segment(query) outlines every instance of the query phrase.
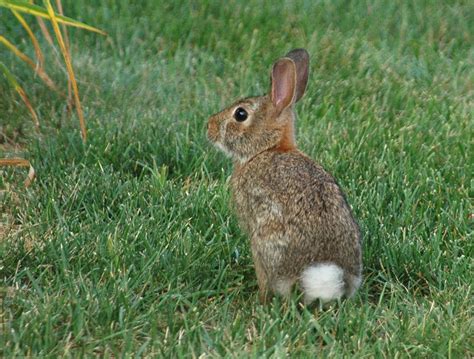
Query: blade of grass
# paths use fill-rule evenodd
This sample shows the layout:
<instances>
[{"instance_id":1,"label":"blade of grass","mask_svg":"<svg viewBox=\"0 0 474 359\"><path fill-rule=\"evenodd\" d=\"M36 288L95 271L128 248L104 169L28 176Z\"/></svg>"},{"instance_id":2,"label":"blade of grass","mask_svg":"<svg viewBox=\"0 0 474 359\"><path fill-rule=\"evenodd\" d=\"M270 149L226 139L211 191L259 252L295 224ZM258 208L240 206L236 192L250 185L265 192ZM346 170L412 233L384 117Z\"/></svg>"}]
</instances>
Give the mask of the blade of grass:
<instances>
[{"instance_id":1,"label":"blade of grass","mask_svg":"<svg viewBox=\"0 0 474 359\"><path fill-rule=\"evenodd\" d=\"M0 159L0 166L5 166L24 167L28 167L30 166L30 162L27 160L22 158L18 158L17 157L13 158L6 158Z\"/></svg>"},{"instance_id":2,"label":"blade of grass","mask_svg":"<svg viewBox=\"0 0 474 359\"><path fill-rule=\"evenodd\" d=\"M40 47L36 37L32 31L30 27L21 14L15 10L11 10L14 15L18 20L28 34L34 47L36 58L38 61L38 66L43 69L44 58Z\"/></svg>"},{"instance_id":3,"label":"blade of grass","mask_svg":"<svg viewBox=\"0 0 474 359\"><path fill-rule=\"evenodd\" d=\"M21 158L3 158L5 159L0 159L0 167L2 166L23 167L29 167L29 169L27 177L24 182L25 187L29 187L34 180L36 175L34 168L28 160Z\"/></svg>"},{"instance_id":4,"label":"blade of grass","mask_svg":"<svg viewBox=\"0 0 474 359\"><path fill-rule=\"evenodd\" d=\"M68 32L67 27L65 24L62 24L61 26L64 36L65 46L68 52L70 53L70 48ZM62 16L64 16L64 14L61 0L56 0L56 5L58 9L58 13Z\"/></svg>"},{"instance_id":5,"label":"blade of grass","mask_svg":"<svg viewBox=\"0 0 474 359\"><path fill-rule=\"evenodd\" d=\"M54 42L50 34L44 21L41 17L36 17L41 30L48 43L54 48Z\"/></svg>"},{"instance_id":6,"label":"blade of grass","mask_svg":"<svg viewBox=\"0 0 474 359\"><path fill-rule=\"evenodd\" d=\"M44 21L41 17L36 17L37 21L44 36L49 44L56 50L56 49L54 45L54 42L48 30ZM34 0L29 0L30 4L34 4ZM57 53L55 50L55 54L57 54Z\"/></svg>"},{"instance_id":7,"label":"blade of grass","mask_svg":"<svg viewBox=\"0 0 474 359\"><path fill-rule=\"evenodd\" d=\"M33 167L30 162L30 164L29 169L27 177L24 182L24 186L27 187L29 187L34 180L36 176L36 175L35 171Z\"/></svg>"},{"instance_id":8,"label":"blade of grass","mask_svg":"<svg viewBox=\"0 0 474 359\"><path fill-rule=\"evenodd\" d=\"M23 16L15 10L12 10L13 13L28 34L32 42L38 62L35 71L38 72L41 78L42 74L47 85L55 91L62 96L65 96L58 88L54 82L46 73L44 69L44 57L38 41L36 37L28 24L25 20ZM57 49L54 46L54 45L44 22L41 18L38 18L46 29L44 29L47 33L43 35L48 39L49 36L50 41L48 40L55 50ZM70 97L68 91L68 102ZM55 53L58 56L57 50ZM61 65L59 61L57 62Z\"/></svg>"},{"instance_id":9,"label":"blade of grass","mask_svg":"<svg viewBox=\"0 0 474 359\"><path fill-rule=\"evenodd\" d=\"M38 67L33 60L26 55L22 52L14 45L8 40L4 36L0 35L0 42L8 48L12 52L23 61L29 65L35 72L44 82L45 84L56 92L61 94L61 91L57 88L55 84L52 80L47 74L42 67Z\"/></svg>"},{"instance_id":10,"label":"blade of grass","mask_svg":"<svg viewBox=\"0 0 474 359\"><path fill-rule=\"evenodd\" d=\"M1 62L0 63L0 69L3 73L5 76L7 80L14 89L20 96L25 104L30 113L33 118L37 131L39 128L39 121L38 117L25 92L5 65Z\"/></svg>"},{"instance_id":11,"label":"blade of grass","mask_svg":"<svg viewBox=\"0 0 474 359\"><path fill-rule=\"evenodd\" d=\"M49 12L43 8L27 1L13 0L0 0L0 6L3 7L8 8L11 10L15 10L26 13L31 15L38 16L43 18L50 19ZM83 23L74 19L59 15L55 13L55 17L57 22L70 26L72 26L84 29L105 35L105 32L92 26Z\"/></svg>"},{"instance_id":12,"label":"blade of grass","mask_svg":"<svg viewBox=\"0 0 474 359\"><path fill-rule=\"evenodd\" d=\"M43 0L50 17L51 23L61 50L63 56L65 61L70 81L71 81L76 109L78 115L81 131L82 138L84 143L86 142L87 138L87 133L84 119L77 85L70 55L65 45L58 23L55 13L49 0Z\"/></svg>"},{"instance_id":13,"label":"blade of grass","mask_svg":"<svg viewBox=\"0 0 474 359\"><path fill-rule=\"evenodd\" d=\"M74 101L72 89L72 85L71 81L68 81L67 98L67 106L68 114L71 114L73 110L73 101ZM66 49L69 54L71 53L67 26L63 24L61 27L64 34L65 45ZM60 15L64 16L64 14L61 0L56 0L56 4Z\"/></svg>"},{"instance_id":14,"label":"blade of grass","mask_svg":"<svg viewBox=\"0 0 474 359\"><path fill-rule=\"evenodd\" d=\"M53 50L54 55L54 59L58 67L62 68L63 64L60 59L60 55L55 45L54 46L54 41L52 37L44 20L40 17L36 16L36 19L43 35ZM29 0L30 4L34 4L34 0Z\"/></svg>"}]
</instances>

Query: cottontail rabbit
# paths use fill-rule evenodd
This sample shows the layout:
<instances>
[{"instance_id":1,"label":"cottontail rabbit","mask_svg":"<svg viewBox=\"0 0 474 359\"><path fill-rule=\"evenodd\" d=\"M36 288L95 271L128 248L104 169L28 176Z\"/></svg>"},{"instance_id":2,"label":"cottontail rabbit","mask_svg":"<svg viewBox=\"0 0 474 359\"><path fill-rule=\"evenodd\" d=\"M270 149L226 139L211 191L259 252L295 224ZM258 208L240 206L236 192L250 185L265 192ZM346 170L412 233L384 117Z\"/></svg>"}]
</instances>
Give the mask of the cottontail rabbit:
<instances>
[{"instance_id":1,"label":"cottontail rabbit","mask_svg":"<svg viewBox=\"0 0 474 359\"><path fill-rule=\"evenodd\" d=\"M242 99L224 110L210 117L208 124L208 138L220 149L229 155L234 161L234 171L231 178L233 203L241 225L250 237L251 247L259 288L259 299L263 302L268 301L272 292L288 296L294 283L298 281L304 293L304 299L307 304L317 298L324 302L352 295L361 283L361 237L358 226L344 197L334 178L318 164L296 148L294 133L295 114L292 106L303 96L308 79L309 65L309 55L305 49L294 49L274 64L271 73L271 89L268 95Z\"/></svg>"}]
</instances>

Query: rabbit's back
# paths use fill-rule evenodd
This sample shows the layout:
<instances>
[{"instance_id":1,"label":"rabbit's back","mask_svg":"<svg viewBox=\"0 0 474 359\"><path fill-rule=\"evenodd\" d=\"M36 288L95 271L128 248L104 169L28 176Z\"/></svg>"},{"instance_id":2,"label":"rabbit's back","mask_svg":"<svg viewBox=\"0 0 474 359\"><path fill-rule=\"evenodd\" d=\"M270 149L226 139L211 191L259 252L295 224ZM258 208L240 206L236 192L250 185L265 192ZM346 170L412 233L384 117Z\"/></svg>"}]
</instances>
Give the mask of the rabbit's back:
<instances>
[{"instance_id":1,"label":"rabbit's back","mask_svg":"<svg viewBox=\"0 0 474 359\"><path fill-rule=\"evenodd\" d=\"M359 276L361 271L360 232L342 192L332 176L303 153L295 150L287 152L266 151L258 155L244 165L235 169L231 182L235 209L242 225L249 232L254 250L265 256L264 260L275 266L273 270L275 275L298 278L306 267L314 263L331 262L336 264L352 275Z\"/></svg>"}]
</instances>

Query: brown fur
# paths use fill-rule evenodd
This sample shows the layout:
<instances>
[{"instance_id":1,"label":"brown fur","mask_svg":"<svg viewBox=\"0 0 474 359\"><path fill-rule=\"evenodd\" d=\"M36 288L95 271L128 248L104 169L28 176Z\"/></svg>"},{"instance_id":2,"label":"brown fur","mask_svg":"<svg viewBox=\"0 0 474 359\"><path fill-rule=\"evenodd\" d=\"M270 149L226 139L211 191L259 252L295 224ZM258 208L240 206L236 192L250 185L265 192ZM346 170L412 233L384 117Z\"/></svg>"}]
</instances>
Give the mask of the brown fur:
<instances>
[{"instance_id":1,"label":"brown fur","mask_svg":"<svg viewBox=\"0 0 474 359\"><path fill-rule=\"evenodd\" d=\"M341 190L332 176L302 152L296 149L294 134L294 114L292 105L282 110L276 108L270 95L241 100L221 112L210 117L208 125L208 138L234 159L234 170L231 181L233 204L241 225L249 235L259 288L260 301L267 301L273 291L283 292L300 278L302 271L310 265L329 262L334 263L343 269L346 295L351 295L357 287L360 280L362 266L361 253L361 238L358 226ZM250 115L246 121L238 122L232 117L236 107L244 107ZM294 90L301 97L304 91L301 87ZM304 55L297 60L304 61ZM305 80L304 75L297 75Z\"/></svg>"},{"instance_id":2,"label":"brown fur","mask_svg":"<svg viewBox=\"0 0 474 359\"><path fill-rule=\"evenodd\" d=\"M274 149L276 151L282 152L286 152L294 150L296 150L296 145L294 137L294 131L293 126L291 122L287 122L289 123L283 128L282 136L279 142Z\"/></svg>"}]
</instances>

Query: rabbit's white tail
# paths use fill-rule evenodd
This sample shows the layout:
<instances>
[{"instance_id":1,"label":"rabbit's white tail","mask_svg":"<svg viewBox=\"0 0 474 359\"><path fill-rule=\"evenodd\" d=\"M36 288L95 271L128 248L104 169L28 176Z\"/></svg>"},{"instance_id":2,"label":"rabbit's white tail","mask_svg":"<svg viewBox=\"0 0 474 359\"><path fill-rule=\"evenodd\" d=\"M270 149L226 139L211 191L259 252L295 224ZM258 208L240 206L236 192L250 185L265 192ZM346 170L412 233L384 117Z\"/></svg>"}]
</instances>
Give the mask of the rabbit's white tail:
<instances>
[{"instance_id":1,"label":"rabbit's white tail","mask_svg":"<svg viewBox=\"0 0 474 359\"><path fill-rule=\"evenodd\" d=\"M342 268L333 263L323 263L308 267L303 272L301 276L301 283L305 296L305 302L308 304L318 298L323 302L325 302L340 298L344 293L344 273Z\"/></svg>"}]
</instances>

